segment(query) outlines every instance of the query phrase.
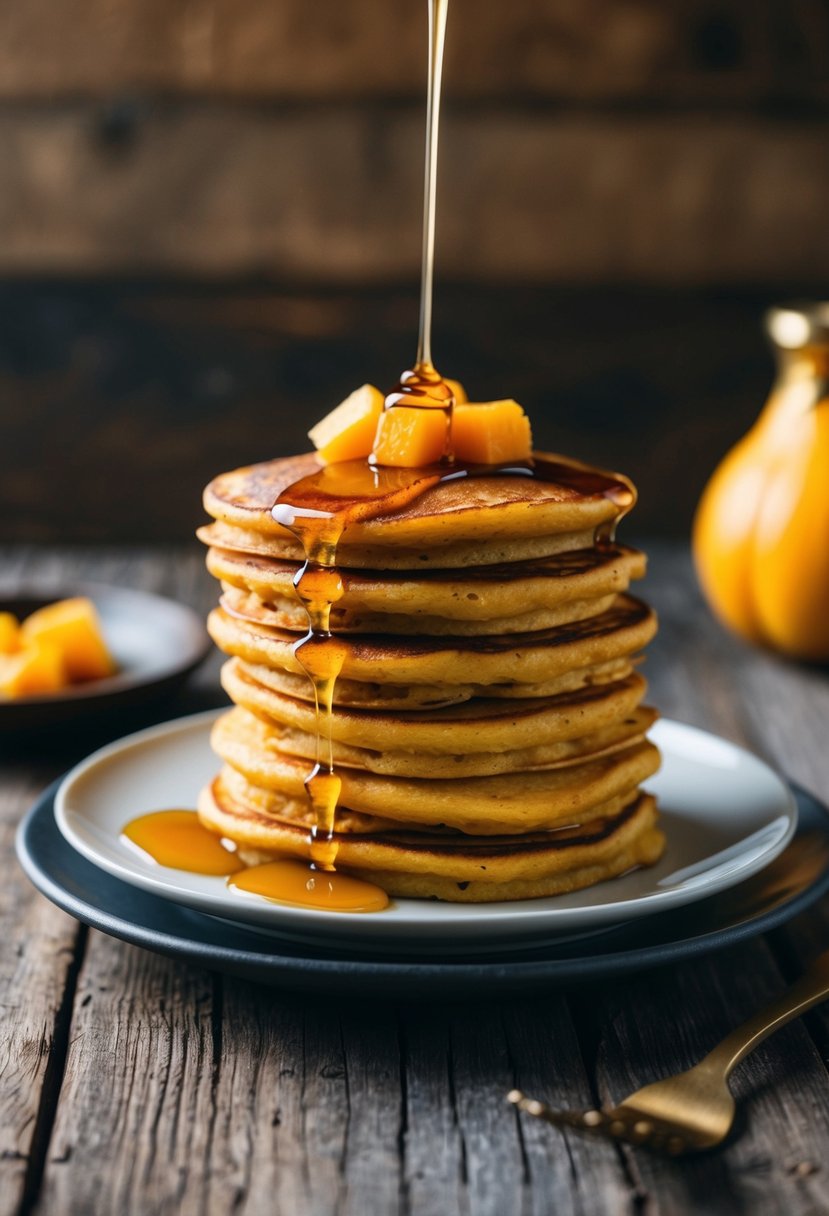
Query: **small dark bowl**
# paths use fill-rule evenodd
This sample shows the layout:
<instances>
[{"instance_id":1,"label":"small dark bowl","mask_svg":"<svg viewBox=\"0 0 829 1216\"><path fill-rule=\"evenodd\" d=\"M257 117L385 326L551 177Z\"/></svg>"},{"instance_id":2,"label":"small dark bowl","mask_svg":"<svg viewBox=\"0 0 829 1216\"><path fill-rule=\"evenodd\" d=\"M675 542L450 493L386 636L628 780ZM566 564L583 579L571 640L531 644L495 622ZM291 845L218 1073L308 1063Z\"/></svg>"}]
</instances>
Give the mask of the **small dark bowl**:
<instances>
[{"instance_id":1,"label":"small dark bowl","mask_svg":"<svg viewBox=\"0 0 829 1216\"><path fill-rule=\"evenodd\" d=\"M75 722L111 710L137 706L156 700L178 687L207 655L211 645L202 621L193 610L172 600L141 591L87 583L45 595L34 591L0 599L0 611L9 611L22 619L46 604L74 596L87 596L94 602L100 616L105 638L119 668L113 676L74 685L56 694L15 699L0 699L0 734Z\"/></svg>"}]
</instances>

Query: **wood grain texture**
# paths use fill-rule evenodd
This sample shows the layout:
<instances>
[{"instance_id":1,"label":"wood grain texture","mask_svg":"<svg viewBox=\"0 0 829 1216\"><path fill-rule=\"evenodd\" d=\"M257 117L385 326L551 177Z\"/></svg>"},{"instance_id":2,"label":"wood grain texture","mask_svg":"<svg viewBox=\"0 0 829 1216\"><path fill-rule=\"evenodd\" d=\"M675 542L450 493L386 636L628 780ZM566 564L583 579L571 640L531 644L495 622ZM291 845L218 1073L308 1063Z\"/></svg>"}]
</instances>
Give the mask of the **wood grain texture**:
<instances>
[{"instance_id":1,"label":"wood grain texture","mask_svg":"<svg viewBox=\"0 0 829 1216\"><path fill-rule=\"evenodd\" d=\"M829 757L823 743L829 705L829 684L824 670L790 663L737 641L711 621L697 588L688 580L680 557L656 548L650 557L655 576L651 589L663 623L651 665L655 698L666 709L748 746L823 798L829 790ZM734 1088L749 1104L745 1114L755 1134L740 1140L746 1155L733 1177L724 1180L722 1212L820 1211L829 1201L820 1145L826 1138L820 1093L824 1087L828 1021L824 1010L809 1018L817 1036L817 1052L798 1026L781 1033L789 1036L785 1076L769 1075L769 1052L780 1050L777 1037L751 1057L734 1077ZM772 954L755 945L748 984L745 962L738 966L713 958L705 967L716 988L705 1008L720 1004L733 1024L780 988L780 971L789 979L826 944L827 910L823 904L772 936ZM708 1048L696 1038L706 1013L695 1006L681 1026L690 1045L688 1062ZM669 998L682 1013L695 1002L696 970L677 969L687 991ZM672 1198L676 1210L681 1211L701 1179L690 1172ZM777 1110L755 1115L767 1103L779 1103ZM770 1136L763 1130L764 1121L776 1131ZM650 1060L656 1048L653 1044L643 1056ZM778 1115L783 1107L789 1113L782 1123Z\"/></svg>"},{"instance_id":2,"label":"wood grain texture","mask_svg":"<svg viewBox=\"0 0 829 1216\"><path fill-rule=\"evenodd\" d=\"M0 293L0 538L10 541L125 543L188 542L201 519L201 489L221 470L308 449L307 431L357 385L369 380L387 389L414 357L418 292L406 287L358 291L292 290L223 285L210 289L164 282L153 284L4 284ZM774 368L760 327L769 292L697 292L472 286L439 282L436 293L434 350L441 369L465 382L474 399L517 398L532 419L536 446L624 469L638 484L641 496L631 525L641 531L686 536L702 486L725 451L751 426L769 390Z\"/></svg>"},{"instance_id":3,"label":"wood grain texture","mask_svg":"<svg viewBox=\"0 0 829 1216\"><path fill-rule=\"evenodd\" d=\"M208 1142L213 1120L212 1089L216 1064L211 977L131 948L99 934L92 934L78 983L67 1066L37 1212L129 1212L149 1209L165 1216L198 1209L197 1198L204 1190L210 1166L209 1154L198 1152Z\"/></svg>"},{"instance_id":4,"label":"wood grain texture","mask_svg":"<svg viewBox=\"0 0 829 1216\"><path fill-rule=\"evenodd\" d=\"M356 107L252 111L231 106L161 102L137 113L128 133L113 144L94 106L0 108L0 155L6 168L0 206L0 271L7 273L266 275L313 283L373 283L415 278L419 267L423 120L420 108ZM712 284L788 281L823 284L829 267L823 224L829 200L829 179L821 168L829 120L797 122L746 115L585 115L499 110L480 114L448 109L443 123L438 254L440 276L473 281L495 280Z\"/></svg>"},{"instance_id":5,"label":"wood grain texture","mask_svg":"<svg viewBox=\"0 0 829 1216\"><path fill-rule=\"evenodd\" d=\"M12 859L14 833L20 818L47 784L97 746L122 732L146 725L158 711L155 706L51 737L46 749L41 737L0 736L0 849L8 865L0 905L0 1000L4 1013L0 1047L0 1213L29 1212L37 1195L47 1154L54 1155L53 1125L68 1054L79 1050L73 1013L76 984L86 951L86 931L36 893ZM214 594L198 552L165 559L121 551L91 553L66 551L61 554L17 549L0 551L0 596L27 590L54 596L88 579L142 587L183 598L204 610ZM216 703L216 663L200 672L191 689L177 701L179 713ZM90 1074L105 1092L108 1081L106 1068ZM87 1195L98 1198L96 1175L91 1173ZM72 1199L67 1210L80 1211ZM92 1133L82 1118L83 1131Z\"/></svg>"},{"instance_id":6,"label":"wood grain texture","mask_svg":"<svg viewBox=\"0 0 829 1216\"><path fill-rule=\"evenodd\" d=\"M801 1023L785 1029L751 1055L734 1074L731 1087L739 1104L741 1134L716 1155L676 1161L667 1169L664 1161L642 1150L623 1149L656 1214L704 1210L712 1216L776 1216L783 1212L818 1212L829 1203L829 1176L822 1167L829 1122L823 1098L827 1083L825 1066ZM604 994L591 1010L600 1040L597 1067L600 1099L610 1105L640 1086L691 1065L718 1041L722 1025L736 1025L780 992L784 985L765 947L752 943L740 949L637 979ZM796 1169L803 1162L815 1168L805 1176Z\"/></svg>"},{"instance_id":7,"label":"wood grain texture","mask_svg":"<svg viewBox=\"0 0 829 1216\"><path fill-rule=\"evenodd\" d=\"M324 98L420 95L425 59L425 6L405 0L316 0L311 10L304 0L211 0L191 4L146 0L64 0L58 9L46 0L31 0L25 5L5 0L0 10L4 33L0 55L0 96L51 97L58 93L105 97L119 90L158 90L167 93L207 93L241 97ZM447 87L451 94L471 98L510 97L703 101L826 98L829 30L820 0L771 0L760 8L731 0L712 6L699 0L647 4L640 0L595 0L576 6L560 0L517 0L481 11L480 0L452 0L447 51Z\"/></svg>"},{"instance_id":8,"label":"wood grain texture","mask_svg":"<svg viewBox=\"0 0 829 1216\"><path fill-rule=\"evenodd\" d=\"M4 763L0 791L0 850L6 862L0 906L0 999L3 1028L0 1034L0 1211L26 1202L40 1172L63 1073L77 958L83 944L83 932L73 920L39 898L12 860L14 834L21 809L33 801L39 791L39 779L22 772L19 766Z\"/></svg>"},{"instance_id":9,"label":"wood grain texture","mask_svg":"<svg viewBox=\"0 0 829 1216\"><path fill-rule=\"evenodd\" d=\"M0 153L4 167L0 274L266 275L315 283L390 282L418 270L426 30L424 4L409 0L228 0L27 0L0 0ZM829 23L823 1L670 0L660 5L641 0L516 0L505 6L453 0L447 51L439 245L440 273L471 280L686 283L803 282L821 291L828 271L823 226L829 188L822 155L829 121Z\"/></svg>"},{"instance_id":10,"label":"wood grain texture","mask_svg":"<svg viewBox=\"0 0 829 1216\"><path fill-rule=\"evenodd\" d=\"M0 1027L0 1109L5 1115L0 1212L54 1216L107 1216L114 1211L190 1214L412 1216L699 1216L812 1216L829 1205L824 1146L829 1133L828 1016L819 1010L771 1039L734 1074L741 1112L736 1136L721 1149L698 1159L673 1161L557 1130L515 1113L503 1099L513 1084L563 1107L584 1108L693 1062L739 1020L774 995L827 938L826 904L771 936L682 966L653 970L627 980L517 1001L494 989L491 1000L402 1006L361 1002L354 993L320 1000L217 977L91 933L85 951L69 958L59 944L70 923L27 888L21 877L17 896L2 905L4 939L26 942L23 962L0 955L0 998L7 1013ZM713 728L793 767L819 792L829 789L829 761L820 727L827 691L826 673L789 666L736 644L711 622L694 586L686 554L671 546L652 544L647 593L660 612L663 627L647 663L653 698L669 714ZM204 609L215 594L194 547L164 551L7 550L0 552L0 591L32 583L55 588L78 574L168 591ZM3 821L14 819L41 783L90 744L82 737L67 739L47 757L42 747L22 748L0 775ZM214 667L178 703L179 711L215 695ZM66 1066L43 1088L56 1034L65 1047ZM40 1128L30 1166L31 1119L39 1109Z\"/></svg>"}]
</instances>

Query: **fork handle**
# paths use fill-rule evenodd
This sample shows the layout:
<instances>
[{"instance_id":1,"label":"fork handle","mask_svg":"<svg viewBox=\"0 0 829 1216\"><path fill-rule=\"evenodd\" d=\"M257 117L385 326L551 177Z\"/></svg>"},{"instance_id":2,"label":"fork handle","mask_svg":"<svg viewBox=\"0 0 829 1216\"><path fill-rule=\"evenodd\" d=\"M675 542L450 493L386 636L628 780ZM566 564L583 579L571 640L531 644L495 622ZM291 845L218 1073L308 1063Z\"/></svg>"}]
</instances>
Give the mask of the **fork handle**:
<instances>
[{"instance_id":1,"label":"fork handle","mask_svg":"<svg viewBox=\"0 0 829 1216\"><path fill-rule=\"evenodd\" d=\"M761 1010L732 1032L703 1059L697 1067L701 1069L714 1068L721 1070L727 1078L736 1065L774 1032L829 997L829 950L817 957L804 974L775 1001Z\"/></svg>"}]
</instances>

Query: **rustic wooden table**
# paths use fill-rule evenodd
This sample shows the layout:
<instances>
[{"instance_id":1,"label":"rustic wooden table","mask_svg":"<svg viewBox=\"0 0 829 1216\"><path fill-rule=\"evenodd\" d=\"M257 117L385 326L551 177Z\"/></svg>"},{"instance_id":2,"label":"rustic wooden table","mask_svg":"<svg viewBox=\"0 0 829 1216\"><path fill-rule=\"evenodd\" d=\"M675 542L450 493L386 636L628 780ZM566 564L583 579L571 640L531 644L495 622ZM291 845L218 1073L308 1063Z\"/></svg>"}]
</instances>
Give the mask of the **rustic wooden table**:
<instances>
[{"instance_id":1,"label":"rustic wooden table","mask_svg":"<svg viewBox=\"0 0 829 1216\"><path fill-rule=\"evenodd\" d=\"M829 903L769 936L686 964L651 971L629 980L519 1000L494 988L489 1001L400 1005L283 993L224 978L134 948L76 924L34 891L11 858L15 824L44 786L103 738L54 732L33 740L1 743L0 826L7 865L0 903L0 1001L0 1212L80 1216L183 1213L347 1216L568 1213L590 1216L745 1213L754 1216L792 1216L829 1211L829 1082L826 1071L829 1013L818 1011L776 1035L734 1074L742 1119L729 1145L704 1157L675 1161L558 1131L515 1114L503 1097L514 1084L565 1107L618 1099L635 1086L691 1064L740 1019L778 992L828 939ZM754 749L818 795L829 796L829 680L825 671L794 667L736 644L715 627L697 596L685 554L654 545L647 593L660 611L663 626L648 663L653 700L669 715L710 728ZM186 551L6 551L0 563L0 593L34 585L52 593L84 577L160 591L205 610L215 595L194 546ZM178 700L155 711L158 719L221 703L213 658ZM110 736L154 719L146 712L142 721L109 722Z\"/></svg>"}]
</instances>

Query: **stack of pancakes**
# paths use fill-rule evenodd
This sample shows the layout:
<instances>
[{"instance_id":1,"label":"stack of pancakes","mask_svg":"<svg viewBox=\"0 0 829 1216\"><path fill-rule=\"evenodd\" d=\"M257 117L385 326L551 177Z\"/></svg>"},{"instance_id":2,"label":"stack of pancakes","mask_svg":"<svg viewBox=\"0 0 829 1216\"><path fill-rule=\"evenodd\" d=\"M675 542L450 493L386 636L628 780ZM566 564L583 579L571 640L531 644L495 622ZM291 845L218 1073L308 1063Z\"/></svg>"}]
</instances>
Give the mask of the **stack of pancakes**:
<instances>
[{"instance_id":1,"label":"stack of pancakes","mask_svg":"<svg viewBox=\"0 0 829 1216\"><path fill-rule=\"evenodd\" d=\"M334 762L343 787L336 819L337 867L375 882L393 895L472 901L519 899L571 891L655 861L665 847L653 798L638 788L659 767L658 751L645 737L656 713L642 704L646 683L636 669L637 657L657 628L652 610L626 593L630 581L644 574L645 556L630 547L593 541L620 510L609 497L527 477L493 476L440 483L398 512L348 526L336 551L344 593L331 613L331 627L347 650L331 718ZM271 507L282 492L320 467L312 454L253 466L220 476L206 489L205 506L214 521L199 533L209 547L208 568L223 585L220 606L209 616L210 635L229 657L221 679L235 705L216 724L212 744L225 766L199 800L202 822L238 843L244 857L309 856L309 832L315 821L303 785L316 757L317 729L312 685L293 653L309 622L292 584L304 558L299 542L272 519Z\"/></svg>"}]
</instances>

